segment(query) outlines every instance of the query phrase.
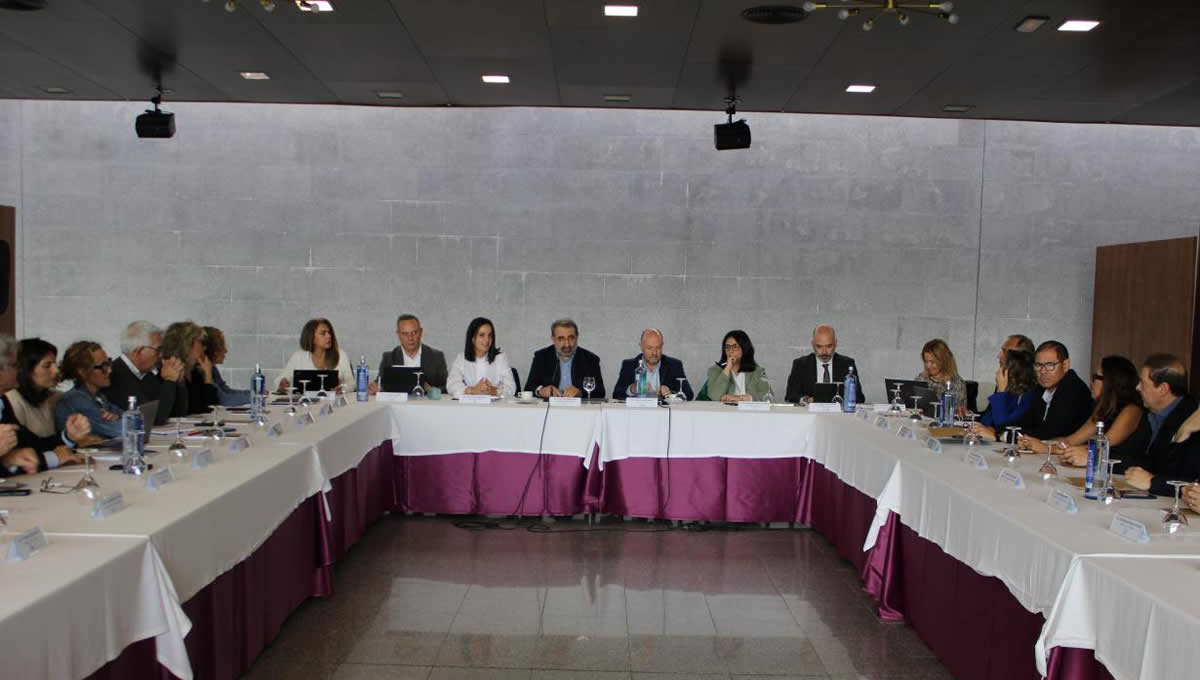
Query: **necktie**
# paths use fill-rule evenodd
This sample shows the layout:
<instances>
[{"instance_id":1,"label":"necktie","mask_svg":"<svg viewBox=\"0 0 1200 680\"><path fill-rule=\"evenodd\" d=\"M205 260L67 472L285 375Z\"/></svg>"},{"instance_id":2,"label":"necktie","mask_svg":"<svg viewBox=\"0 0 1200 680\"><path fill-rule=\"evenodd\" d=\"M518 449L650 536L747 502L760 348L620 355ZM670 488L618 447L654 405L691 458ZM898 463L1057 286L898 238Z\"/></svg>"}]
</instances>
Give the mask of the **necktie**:
<instances>
[{"instance_id":1,"label":"necktie","mask_svg":"<svg viewBox=\"0 0 1200 680\"><path fill-rule=\"evenodd\" d=\"M830 369L830 364L826 363L823 366L823 377L822 382L828 383L831 382Z\"/></svg>"}]
</instances>

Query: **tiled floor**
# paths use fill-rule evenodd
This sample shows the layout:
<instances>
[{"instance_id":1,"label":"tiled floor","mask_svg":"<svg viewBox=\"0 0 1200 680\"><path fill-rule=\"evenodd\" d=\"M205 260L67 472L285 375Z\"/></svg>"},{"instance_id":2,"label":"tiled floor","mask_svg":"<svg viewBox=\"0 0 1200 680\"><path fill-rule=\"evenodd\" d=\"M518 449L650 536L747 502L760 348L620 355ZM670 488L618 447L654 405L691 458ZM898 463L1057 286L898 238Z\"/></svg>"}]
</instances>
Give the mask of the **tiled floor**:
<instances>
[{"instance_id":1,"label":"tiled floor","mask_svg":"<svg viewBox=\"0 0 1200 680\"><path fill-rule=\"evenodd\" d=\"M890 678L951 679L951 675L907 626L879 622L856 574L817 533L802 530L681 532L649 532L646 523L605 524L630 531L534 533L521 529L476 531L458 529L449 519L388 516L375 525L337 570L335 596L307 602L289 619L278 639L265 650L247 677L267 679L402 680L670 680L753 678ZM580 529L583 525L559 521L555 530Z\"/></svg>"}]
</instances>

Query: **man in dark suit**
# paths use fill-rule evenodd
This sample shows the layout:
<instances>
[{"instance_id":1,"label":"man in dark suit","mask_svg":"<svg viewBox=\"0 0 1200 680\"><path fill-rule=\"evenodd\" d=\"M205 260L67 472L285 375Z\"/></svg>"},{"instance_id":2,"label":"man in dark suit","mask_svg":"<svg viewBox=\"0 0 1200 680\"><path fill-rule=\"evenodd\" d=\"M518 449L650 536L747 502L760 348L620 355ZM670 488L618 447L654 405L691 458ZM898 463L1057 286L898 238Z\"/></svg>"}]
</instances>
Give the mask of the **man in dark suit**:
<instances>
[{"instance_id":1,"label":"man in dark suit","mask_svg":"<svg viewBox=\"0 0 1200 680\"><path fill-rule=\"evenodd\" d=\"M639 343L642 352L634 358L623 360L613 394L614 398L623 398L634 395L636 388L634 376L640 361L644 361L647 369L647 382L658 396L668 396L680 386L679 379L683 379L682 390L688 401L694 398L692 387L686 379L682 362L675 358L663 354L664 341L661 331L651 328L643 331Z\"/></svg>"},{"instance_id":2,"label":"man in dark suit","mask_svg":"<svg viewBox=\"0 0 1200 680\"><path fill-rule=\"evenodd\" d=\"M1200 470L1200 441L1173 442L1176 432L1187 418L1197 409L1197 401L1187 394L1187 375L1183 362L1171 354L1151 354L1143 364L1138 389L1142 396L1151 430L1151 442L1145 454L1134 461L1122 461L1126 483L1133 488L1149 491L1157 495L1174 496L1173 488L1166 483L1171 480L1193 481ZM1122 465L1117 465L1116 471L1120 471Z\"/></svg>"},{"instance_id":3,"label":"man in dark suit","mask_svg":"<svg viewBox=\"0 0 1200 680\"><path fill-rule=\"evenodd\" d=\"M1033 403L1020 423L1022 434L1042 440L1054 439L1071 435L1089 419L1093 408L1093 401L1089 387L1072 369L1067 348L1061 342L1050 340L1039 345L1035 354L1034 369L1040 389L1035 392Z\"/></svg>"},{"instance_id":4,"label":"man in dark suit","mask_svg":"<svg viewBox=\"0 0 1200 680\"><path fill-rule=\"evenodd\" d=\"M400 344L391 351L383 353L379 368L380 374L386 366L404 366L419 367L422 373L423 388L427 391L433 386L445 391L448 371L444 353L422 343L423 331L419 319L412 314L404 314L398 317L396 324L396 331Z\"/></svg>"},{"instance_id":5,"label":"man in dark suit","mask_svg":"<svg viewBox=\"0 0 1200 680\"><path fill-rule=\"evenodd\" d=\"M161 360L162 330L147 321L135 321L126 328L121 337L121 356L113 362L109 388L104 389L105 397L115 405L123 409L127 407L128 396L136 396L139 405L159 401L154 425L164 425L172 415L186 415L188 411L187 388L179 381L184 369L182 361L174 357Z\"/></svg>"},{"instance_id":6,"label":"man in dark suit","mask_svg":"<svg viewBox=\"0 0 1200 680\"><path fill-rule=\"evenodd\" d=\"M560 319L552 323L551 334L553 344L535 352L524 388L544 398L555 396L575 397L584 395L583 386L584 378L590 377L595 379L596 385L590 394L591 398L603 399L606 394L599 359L594 353L577 346L579 332L576 323L570 319Z\"/></svg>"},{"instance_id":7,"label":"man in dark suit","mask_svg":"<svg viewBox=\"0 0 1200 680\"><path fill-rule=\"evenodd\" d=\"M816 383L844 382L850 368L854 366L857 380L856 391L857 403L863 403L862 376L858 372L854 359L836 353L837 340L835 330L829 325L819 325L813 331L811 343L812 353L794 360L788 379L785 400L794 403L813 398Z\"/></svg>"}]
</instances>

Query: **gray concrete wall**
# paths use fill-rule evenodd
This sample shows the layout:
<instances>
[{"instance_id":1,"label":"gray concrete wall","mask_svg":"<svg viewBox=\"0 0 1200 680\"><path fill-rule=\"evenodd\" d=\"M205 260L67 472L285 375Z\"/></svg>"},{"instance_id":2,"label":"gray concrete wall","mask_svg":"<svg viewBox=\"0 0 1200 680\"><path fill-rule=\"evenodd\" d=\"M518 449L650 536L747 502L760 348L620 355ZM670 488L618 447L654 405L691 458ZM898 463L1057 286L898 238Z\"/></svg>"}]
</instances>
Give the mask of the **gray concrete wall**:
<instances>
[{"instance_id":1,"label":"gray concrete wall","mask_svg":"<svg viewBox=\"0 0 1200 680\"><path fill-rule=\"evenodd\" d=\"M524 377L532 350L547 344L551 319L573 315L582 326L581 344L600 353L611 383L622 357L632 356L640 328L657 325L699 386L726 329L746 328L781 395L791 359L807 350L810 327L822 321L837 325L843 352L859 358L870 398L882 398L882 377L910 377L920 369L918 349L931 336L947 338L964 374L990 382L995 348L1008 331L1063 339L1087 366L1095 245L1194 234L1200 221L1200 200L1191 184L1200 173L1200 131L1180 129L768 114L748 115L756 141L749 151L712 150L713 113L535 109L404 109L173 103L179 131L174 140L137 140L131 126L139 104L0 101L0 202L17 203L22 234L21 333L42 335L61 346L87 335L115 351L120 327L135 317L162 323L185 318L225 328L231 348L226 370L241 384L254 363L280 368L309 316L329 316L344 348L372 359L396 343L392 324L401 311L421 315L429 343L456 354L470 317L492 316L501 342Z\"/></svg>"}]
</instances>

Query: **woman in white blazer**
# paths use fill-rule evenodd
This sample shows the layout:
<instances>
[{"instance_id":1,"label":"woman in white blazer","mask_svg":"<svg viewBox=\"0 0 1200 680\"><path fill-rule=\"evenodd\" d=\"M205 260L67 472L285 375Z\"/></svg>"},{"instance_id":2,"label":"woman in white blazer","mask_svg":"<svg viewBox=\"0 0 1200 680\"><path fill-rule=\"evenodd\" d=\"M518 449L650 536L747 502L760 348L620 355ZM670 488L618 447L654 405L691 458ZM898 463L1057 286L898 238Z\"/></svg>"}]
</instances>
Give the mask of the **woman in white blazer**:
<instances>
[{"instance_id":1,"label":"woman in white blazer","mask_svg":"<svg viewBox=\"0 0 1200 680\"><path fill-rule=\"evenodd\" d=\"M342 386L354 384L350 361L347 354L339 349L335 333L331 323L326 318L316 318L308 321L303 328L299 342L301 349L292 354L276 384L277 391L286 391L290 385L290 380L296 370L325 370L338 369L338 392L342 391ZM320 389L320 385L308 385L310 390ZM332 389L334 385L326 385L326 389Z\"/></svg>"},{"instance_id":2,"label":"woman in white blazer","mask_svg":"<svg viewBox=\"0 0 1200 680\"><path fill-rule=\"evenodd\" d=\"M464 351L456 356L449 371L447 389L455 398L467 394L476 394L498 396L513 396L516 391L516 386L507 357L496 345L494 326L488 318L479 317L471 320L466 333Z\"/></svg>"}]
</instances>

